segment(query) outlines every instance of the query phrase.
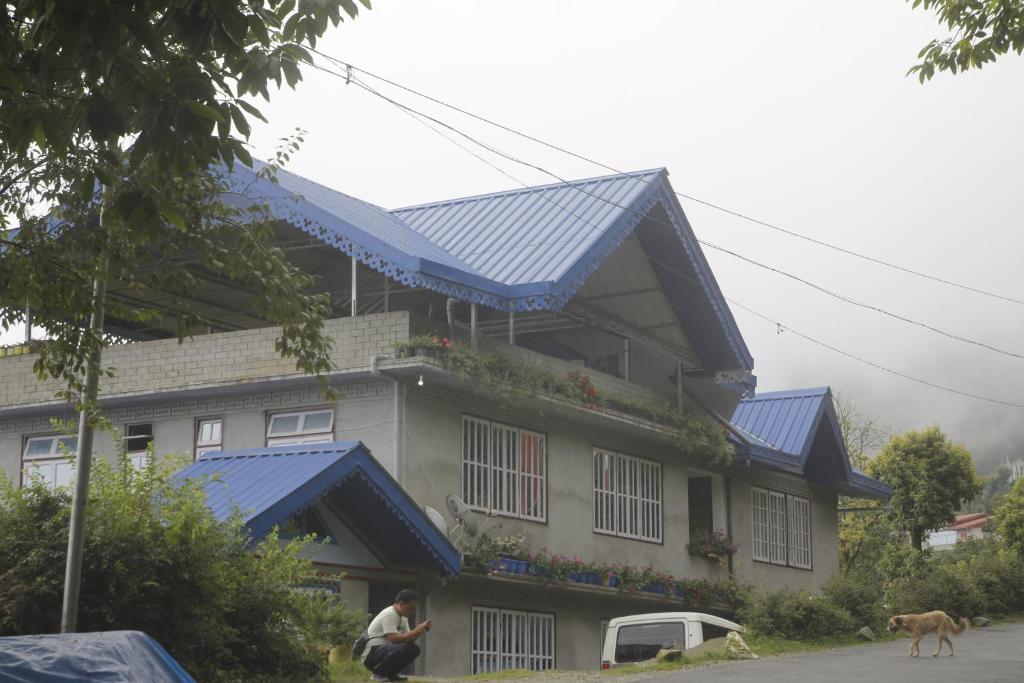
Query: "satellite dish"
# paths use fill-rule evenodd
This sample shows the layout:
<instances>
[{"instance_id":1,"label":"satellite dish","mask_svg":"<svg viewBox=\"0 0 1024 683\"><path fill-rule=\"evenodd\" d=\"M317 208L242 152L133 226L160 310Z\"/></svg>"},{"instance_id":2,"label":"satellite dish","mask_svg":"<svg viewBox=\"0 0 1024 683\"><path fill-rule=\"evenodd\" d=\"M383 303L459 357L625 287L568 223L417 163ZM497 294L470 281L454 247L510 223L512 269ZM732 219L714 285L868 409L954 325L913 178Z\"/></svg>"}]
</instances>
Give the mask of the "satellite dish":
<instances>
[{"instance_id":1,"label":"satellite dish","mask_svg":"<svg viewBox=\"0 0 1024 683\"><path fill-rule=\"evenodd\" d=\"M471 510L471 508L459 497L453 494L449 494L445 499L447 508L449 512L456 520L463 521Z\"/></svg>"},{"instance_id":2,"label":"satellite dish","mask_svg":"<svg viewBox=\"0 0 1024 683\"><path fill-rule=\"evenodd\" d=\"M444 534L447 535L448 531L447 524L440 512L433 508L428 506L424 506L424 511L429 520Z\"/></svg>"}]
</instances>

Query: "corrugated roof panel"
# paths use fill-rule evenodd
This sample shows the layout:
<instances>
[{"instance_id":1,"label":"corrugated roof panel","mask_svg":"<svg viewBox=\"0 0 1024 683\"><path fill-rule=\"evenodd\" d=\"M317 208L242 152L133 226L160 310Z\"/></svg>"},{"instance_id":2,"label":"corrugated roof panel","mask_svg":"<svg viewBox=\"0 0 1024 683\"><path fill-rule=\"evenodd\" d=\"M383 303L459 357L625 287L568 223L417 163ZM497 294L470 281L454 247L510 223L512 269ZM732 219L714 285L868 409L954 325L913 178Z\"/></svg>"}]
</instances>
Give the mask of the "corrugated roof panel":
<instances>
[{"instance_id":1,"label":"corrugated roof panel","mask_svg":"<svg viewBox=\"0 0 1024 683\"><path fill-rule=\"evenodd\" d=\"M539 282L554 282L566 274L577 262L623 214L635 210L630 206L664 171L655 170L627 175L619 175L572 182L571 186L559 184L485 195L398 209L392 212L409 226L488 278L509 285Z\"/></svg>"},{"instance_id":2,"label":"corrugated roof panel","mask_svg":"<svg viewBox=\"0 0 1024 683\"><path fill-rule=\"evenodd\" d=\"M458 574L461 563L459 552L428 518L415 502L369 453L359 441L260 448L207 454L175 475L180 480L204 478L203 487L207 504L217 519L224 522L237 510L254 539L258 539L340 486L343 493L335 501L342 509L353 528L361 529L368 535L377 535L377 546L400 560L437 562L443 573Z\"/></svg>"},{"instance_id":3,"label":"corrugated roof panel","mask_svg":"<svg viewBox=\"0 0 1024 683\"><path fill-rule=\"evenodd\" d=\"M259 190L265 199L285 200L284 209L290 207L301 214L303 202L323 210L326 220L315 221L337 236L361 241L354 232L358 232L388 245L409 256L427 259L446 266L475 274L473 270L434 243L406 225L403 221L386 210L284 170L277 170L276 175L276 186L269 181L259 182ZM235 175L252 175L254 171L241 166L236 166ZM254 161L256 173L267 165ZM310 226L296 224L298 228L310 231ZM247 185L251 178L244 178Z\"/></svg>"},{"instance_id":4,"label":"corrugated roof panel","mask_svg":"<svg viewBox=\"0 0 1024 683\"><path fill-rule=\"evenodd\" d=\"M764 393L750 399L741 400L735 411L732 421L735 425L765 441L784 453L800 456L804 455L804 450L813 437L813 431L822 407L822 402L829 393L827 386L803 390Z\"/></svg>"}]
</instances>

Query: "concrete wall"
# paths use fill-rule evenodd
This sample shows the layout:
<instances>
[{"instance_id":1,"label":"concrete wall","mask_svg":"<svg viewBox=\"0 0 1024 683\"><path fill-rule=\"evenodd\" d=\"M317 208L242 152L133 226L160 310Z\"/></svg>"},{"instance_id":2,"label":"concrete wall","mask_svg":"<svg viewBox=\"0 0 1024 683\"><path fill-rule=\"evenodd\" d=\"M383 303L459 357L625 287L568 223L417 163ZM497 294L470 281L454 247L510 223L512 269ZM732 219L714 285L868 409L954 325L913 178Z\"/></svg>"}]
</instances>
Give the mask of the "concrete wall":
<instances>
[{"instance_id":1,"label":"concrete wall","mask_svg":"<svg viewBox=\"0 0 1024 683\"><path fill-rule=\"evenodd\" d=\"M837 570L839 562L838 545L837 495L835 491L811 486L802 478L775 472L752 471L732 480L733 537L741 544L740 552L734 557L734 566L738 579L764 589L799 589L818 592ZM811 523L812 569L791 568L753 560L751 551L752 527L751 485L809 498L811 502Z\"/></svg>"},{"instance_id":2,"label":"concrete wall","mask_svg":"<svg viewBox=\"0 0 1024 683\"><path fill-rule=\"evenodd\" d=\"M688 506L687 464L663 442L610 424L603 429L591 429L573 425L545 414L545 408L516 407L489 402L480 395L459 397L411 385L407 389L403 484L416 500L444 512L446 494L462 495L462 415L467 414L547 434L547 491L548 511L546 523L500 516L489 519L476 514L480 527L490 529L498 536L523 534L530 549L550 548L551 552L609 563L618 561L640 566L649 565L677 576L711 577L723 571L714 563L687 554L689 513ZM593 531L593 450L595 446L661 462L663 481L663 543L654 543L600 534ZM724 527L724 495L718 494L715 518Z\"/></svg>"},{"instance_id":3,"label":"concrete wall","mask_svg":"<svg viewBox=\"0 0 1024 683\"><path fill-rule=\"evenodd\" d=\"M109 411L108 418L120 430L133 423L153 423L154 447L158 455L194 454L195 423L199 418L223 417L223 446L226 450L266 446L267 417L270 413L329 406L335 410L335 439L340 440L362 440L378 460L394 474L395 470L393 403L393 385L384 379L380 381L348 384L337 388L338 400L328 402L317 388L270 392L242 392L224 397L200 398L184 401L153 402L129 408ZM48 416L4 420L0 425L0 472L16 481L20 480L21 456L25 440L29 436L55 433ZM112 459L120 450L110 433L98 433L95 452L101 457ZM55 413L54 417L70 417L66 414Z\"/></svg>"}]
</instances>

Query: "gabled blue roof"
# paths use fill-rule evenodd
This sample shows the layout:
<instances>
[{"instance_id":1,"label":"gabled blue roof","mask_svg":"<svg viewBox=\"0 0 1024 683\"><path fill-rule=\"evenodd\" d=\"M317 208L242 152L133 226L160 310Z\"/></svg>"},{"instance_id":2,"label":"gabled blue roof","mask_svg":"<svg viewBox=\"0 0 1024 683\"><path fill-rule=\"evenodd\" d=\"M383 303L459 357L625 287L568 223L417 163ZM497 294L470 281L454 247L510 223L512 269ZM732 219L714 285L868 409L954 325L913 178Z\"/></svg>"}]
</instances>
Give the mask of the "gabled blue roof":
<instances>
[{"instance_id":1,"label":"gabled blue roof","mask_svg":"<svg viewBox=\"0 0 1024 683\"><path fill-rule=\"evenodd\" d=\"M370 539L389 554L388 560L397 562L416 561L433 565L445 574L459 574L461 561L459 553L400 486L372 456L361 442L350 442L251 449L210 453L176 474L180 480L201 478L208 505L218 520L225 521L238 510L253 539L258 539L327 495L344 511L357 532Z\"/></svg>"},{"instance_id":2,"label":"gabled blue roof","mask_svg":"<svg viewBox=\"0 0 1024 683\"><path fill-rule=\"evenodd\" d=\"M805 476L820 483L833 484L849 495L888 499L892 492L891 487L852 468L834 407L830 387L813 388L763 393L740 401L731 420L739 435L745 437L745 455L758 464Z\"/></svg>"},{"instance_id":3,"label":"gabled blue roof","mask_svg":"<svg viewBox=\"0 0 1024 683\"><path fill-rule=\"evenodd\" d=\"M656 205L662 205L682 248L681 255L711 313L710 322L719 329L734 360L726 366L753 369L753 360L672 189L664 169L616 175L465 198L388 211L290 173L278 171L276 184L253 170L236 163L227 180L236 192L267 203L273 214L406 286L421 287L503 311L560 310L603 262L627 238ZM679 306L692 309L692 300Z\"/></svg>"}]
</instances>

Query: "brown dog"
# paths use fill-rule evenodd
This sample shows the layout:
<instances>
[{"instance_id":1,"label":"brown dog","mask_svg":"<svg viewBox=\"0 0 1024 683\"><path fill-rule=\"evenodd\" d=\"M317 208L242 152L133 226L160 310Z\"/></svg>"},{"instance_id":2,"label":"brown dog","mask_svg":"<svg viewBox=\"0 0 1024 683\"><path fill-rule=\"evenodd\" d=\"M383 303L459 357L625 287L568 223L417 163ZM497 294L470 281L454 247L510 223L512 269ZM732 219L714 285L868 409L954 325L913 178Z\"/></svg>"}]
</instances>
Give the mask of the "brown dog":
<instances>
[{"instance_id":1,"label":"brown dog","mask_svg":"<svg viewBox=\"0 0 1024 683\"><path fill-rule=\"evenodd\" d=\"M943 641L949 645L949 656L954 656L953 644L947 634L959 635L968 628L968 620L962 617L957 625L944 611L933 611L921 614L896 615L891 618L888 624L888 630L893 633L902 630L909 632L912 639L909 650L909 656L920 656L919 643L925 635L937 631L939 636L938 648L932 656L936 658L941 651Z\"/></svg>"}]
</instances>

